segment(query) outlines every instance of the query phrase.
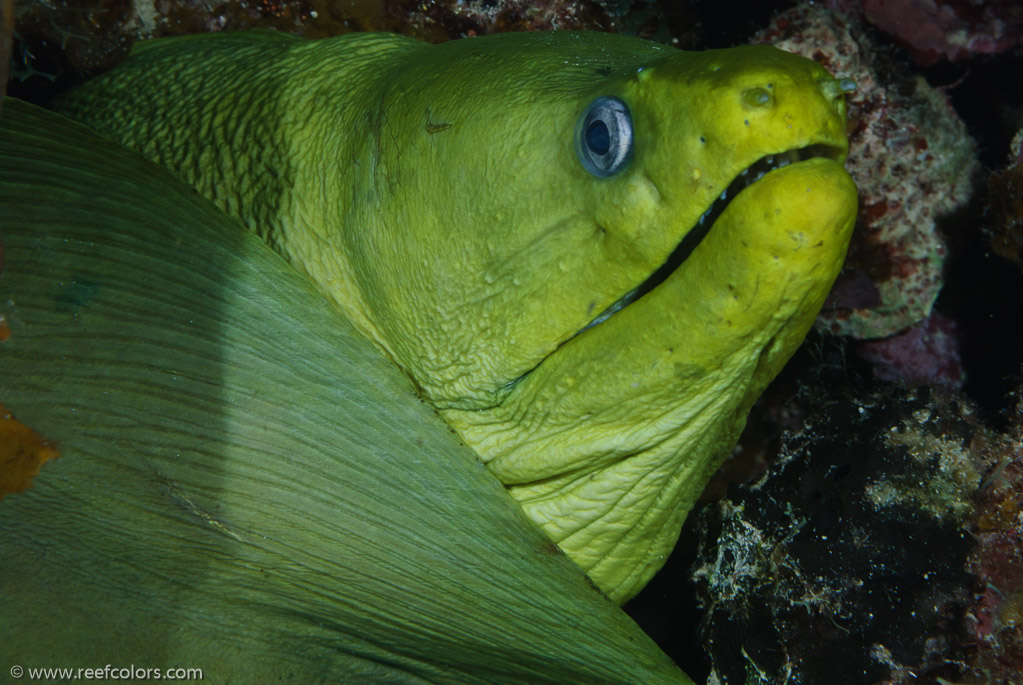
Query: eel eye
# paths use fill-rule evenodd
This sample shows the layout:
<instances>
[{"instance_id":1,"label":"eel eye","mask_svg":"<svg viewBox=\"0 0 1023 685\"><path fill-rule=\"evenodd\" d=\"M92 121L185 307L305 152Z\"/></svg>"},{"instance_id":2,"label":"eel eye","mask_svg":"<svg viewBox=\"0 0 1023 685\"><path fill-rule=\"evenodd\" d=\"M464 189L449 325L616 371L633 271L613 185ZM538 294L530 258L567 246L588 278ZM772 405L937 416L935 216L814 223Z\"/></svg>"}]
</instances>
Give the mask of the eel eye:
<instances>
[{"instance_id":1,"label":"eel eye","mask_svg":"<svg viewBox=\"0 0 1023 685\"><path fill-rule=\"evenodd\" d=\"M633 149L633 126L630 112L626 104L618 98L607 96L601 96L594 100L581 115L576 127L576 151L581 163L587 171L598 177L608 177L622 170L628 163L631 158Z\"/></svg>"}]
</instances>

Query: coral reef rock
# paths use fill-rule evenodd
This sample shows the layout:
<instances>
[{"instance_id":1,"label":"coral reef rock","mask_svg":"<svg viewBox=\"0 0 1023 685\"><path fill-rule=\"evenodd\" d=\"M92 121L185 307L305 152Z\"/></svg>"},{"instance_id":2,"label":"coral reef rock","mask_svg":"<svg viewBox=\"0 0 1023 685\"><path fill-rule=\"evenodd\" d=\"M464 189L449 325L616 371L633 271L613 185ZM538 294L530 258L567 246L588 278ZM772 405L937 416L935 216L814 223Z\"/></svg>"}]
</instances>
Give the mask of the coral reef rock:
<instances>
[{"instance_id":1,"label":"coral reef rock","mask_svg":"<svg viewBox=\"0 0 1023 685\"><path fill-rule=\"evenodd\" d=\"M1009 166L1004 170L991 173L988 179L988 201L987 214L989 222L987 229L992 249L999 255L1011 260L1023 269L1023 128L1013 137L1009 158Z\"/></svg>"},{"instance_id":2,"label":"coral reef rock","mask_svg":"<svg viewBox=\"0 0 1023 685\"><path fill-rule=\"evenodd\" d=\"M875 379L885 381L901 381L911 385L930 384L941 384L957 389L962 389L964 377L955 320L934 311L928 318L903 332L884 339L863 341L856 346L857 354L872 364Z\"/></svg>"},{"instance_id":3,"label":"coral reef rock","mask_svg":"<svg viewBox=\"0 0 1023 685\"><path fill-rule=\"evenodd\" d=\"M847 166L860 191L860 214L848 258L817 324L835 333L863 340L891 336L928 318L941 287L946 245L938 229L938 220L963 205L973 192L971 178L979 167L974 143L944 95L920 78L913 79L903 67L887 63L858 18L810 2L779 14L768 28L756 35L754 42L768 43L821 62L835 74L855 80L858 89L849 98L850 152Z\"/></svg>"},{"instance_id":4,"label":"coral reef rock","mask_svg":"<svg viewBox=\"0 0 1023 685\"><path fill-rule=\"evenodd\" d=\"M889 385L876 390L833 391L800 432L786 435L780 459L759 481L700 513L700 556L692 569L706 613L700 630L713 670L709 683L825 683L1011 682L1006 674L1019 673L1023 628L1023 550L1021 544L1023 458L1018 427L1002 434L984 425L971 404L945 391L924 387L909 391Z\"/></svg>"},{"instance_id":5,"label":"coral reef rock","mask_svg":"<svg viewBox=\"0 0 1023 685\"><path fill-rule=\"evenodd\" d=\"M862 9L868 21L906 46L917 63L926 66L942 59L954 61L980 54L992 54L1005 51L1023 43L1023 9L1017 0L861 0Z\"/></svg>"}]
</instances>

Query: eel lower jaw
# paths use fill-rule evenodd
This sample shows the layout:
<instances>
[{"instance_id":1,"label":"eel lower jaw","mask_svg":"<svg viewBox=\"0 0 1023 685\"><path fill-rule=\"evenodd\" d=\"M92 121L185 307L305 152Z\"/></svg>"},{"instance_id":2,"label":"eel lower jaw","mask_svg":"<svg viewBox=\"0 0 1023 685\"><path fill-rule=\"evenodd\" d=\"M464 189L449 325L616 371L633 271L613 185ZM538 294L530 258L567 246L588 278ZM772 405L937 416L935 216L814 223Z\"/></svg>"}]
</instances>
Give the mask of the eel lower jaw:
<instances>
[{"instance_id":1,"label":"eel lower jaw","mask_svg":"<svg viewBox=\"0 0 1023 685\"><path fill-rule=\"evenodd\" d=\"M554 351L531 368L504 384L500 391L505 397L523 380L559 349L588 330L606 321L617 313L638 300L661 284L681 266L704 238L732 199L747 187L773 171L815 158L825 158L840 164L844 159L846 149L835 145L821 144L812 144L799 148L764 156L737 174L730 184L712 203L677 245L662 265L657 268L646 280L611 304L586 325L560 342Z\"/></svg>"},{"instance_id":2,"label":"eel lower jaw","mask_svg":"<svg viewBox=\"0 0 1023 685\"><path fill-rule=\"evenodd\" d=\"M605 321L658 286L681 266L706 235L732 199L744 189L771 171L814 158L826 158L837 162L843 158L844 150L835 146L823 144L814 144L800 148L765 156L741 171L691 228L662 265L655 270L643 283L628 292L606 308L595 318L569 338L573 338Z\"/></svg>"}]
</instances>

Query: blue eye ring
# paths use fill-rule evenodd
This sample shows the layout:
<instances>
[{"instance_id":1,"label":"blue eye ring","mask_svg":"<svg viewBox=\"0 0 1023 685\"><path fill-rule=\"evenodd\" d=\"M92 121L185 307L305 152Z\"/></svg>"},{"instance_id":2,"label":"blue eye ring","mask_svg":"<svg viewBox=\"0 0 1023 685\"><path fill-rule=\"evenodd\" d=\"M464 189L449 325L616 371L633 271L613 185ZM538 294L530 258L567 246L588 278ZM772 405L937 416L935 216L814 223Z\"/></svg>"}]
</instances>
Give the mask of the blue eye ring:
<instances>
[{"instance_id":1,"label":"blue eye ring","mask_svg":"<svg viewBox=\"0 0 1023 685\"><path fill-rule=\"evenodd\" d=\"M576 152L581 163L586 170L595 176L603 178L616 174L628 165L633 153L634 141L632 117L628 107L621 99L611 96L602 96L595 99L581 114L576 126L575 137Z\"/></svg>"}]
</instances>

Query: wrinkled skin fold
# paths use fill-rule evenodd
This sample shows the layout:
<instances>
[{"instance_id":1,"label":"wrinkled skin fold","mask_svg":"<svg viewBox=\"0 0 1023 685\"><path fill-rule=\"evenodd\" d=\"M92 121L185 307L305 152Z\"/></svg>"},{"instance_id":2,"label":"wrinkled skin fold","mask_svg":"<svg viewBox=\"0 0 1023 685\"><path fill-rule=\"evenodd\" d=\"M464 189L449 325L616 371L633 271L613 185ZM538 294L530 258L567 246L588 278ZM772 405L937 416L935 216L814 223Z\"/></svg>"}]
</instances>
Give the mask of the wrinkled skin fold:
<instances>
[{"instance_id":1,"label":"wrinkled skin fold","mask_svg":"<svg viewBox=\"0 0 1023 685\"><path fill-rule=\"evenodd\" d=\"M60 105L68 114L166 166L258 233L309 277L376 346L401 368L541 527L609 596L621 603L636 593L663 563L695 498L738 437L750 405L801 342L841 265L856 212L855 188L841 165L846 152L844 100L834 78L816 63L764 46L690 54L628 37L581 33L502 35L430 46L398 35L368 34L313 41L256 33L163 40L142 47L121 67L74 92ZM618 97L631 111L636 141L629 165L606 179L588 173L575 154L575 130L580 113L598 96ZM731 183L759 160L809 150L733 196L688 258L651 292L589 329L594 318L657 271Z\"/></svg>"}]
</instances>

